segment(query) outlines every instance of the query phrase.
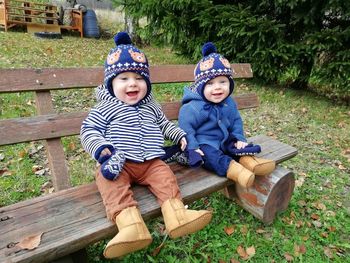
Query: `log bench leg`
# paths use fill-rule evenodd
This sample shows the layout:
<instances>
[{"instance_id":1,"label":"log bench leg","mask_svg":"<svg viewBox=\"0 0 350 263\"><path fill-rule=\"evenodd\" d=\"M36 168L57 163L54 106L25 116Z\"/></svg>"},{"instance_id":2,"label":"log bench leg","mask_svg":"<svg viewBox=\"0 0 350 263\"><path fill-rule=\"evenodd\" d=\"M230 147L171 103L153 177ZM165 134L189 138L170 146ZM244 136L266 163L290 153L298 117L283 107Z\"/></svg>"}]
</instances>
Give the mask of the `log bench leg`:
<instances>
[{"instance_id":1,"label":"log bench leg","mask_svg":"<svg viewBox=\"0 0 350 263\"><path fill-rule=\"evenodd\" d=\"M253 185L247 189L237 184L230 185L224 189L224 195L230 199L235 199L236 202L246 210L266 224L272 223L277 213L281 212L287 209L290 200L293 192L295 183L294 174L290 171L282 167L277 166L273 173L266 177L257 176Z\"/></svg>"}]
</instances>

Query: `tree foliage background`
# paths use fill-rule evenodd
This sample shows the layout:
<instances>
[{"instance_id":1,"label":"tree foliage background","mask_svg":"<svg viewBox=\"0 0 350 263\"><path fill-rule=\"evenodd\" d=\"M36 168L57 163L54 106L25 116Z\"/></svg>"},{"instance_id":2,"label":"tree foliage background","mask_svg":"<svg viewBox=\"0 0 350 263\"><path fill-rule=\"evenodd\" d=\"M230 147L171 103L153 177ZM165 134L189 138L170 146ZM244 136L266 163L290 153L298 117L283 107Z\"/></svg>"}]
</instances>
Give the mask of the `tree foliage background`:
<instances>
[{"instance_id":1,"label":"tree foliage background","mask_svg":"<svg viewBox=\"0 0 350 263\"><path fill-rule=\"evenodd\" d=\"M291 87L300 89L310 86L317 87L319 92L350 101L350 1L338 0L237 0L229 1L215 0L211 1L207 0L126 0L122 1L114 0L118 4L124 6L126 14L135 19L147 18L147 25L138 29L138 34L146 40L169 44L177 51L194 59L199 59L201 46L206 42L211 41L215 43L219 52L223 54L232 62L247 62L252 64L255 75L268 83L284 83Z\"/></svg>"}]
</instances>

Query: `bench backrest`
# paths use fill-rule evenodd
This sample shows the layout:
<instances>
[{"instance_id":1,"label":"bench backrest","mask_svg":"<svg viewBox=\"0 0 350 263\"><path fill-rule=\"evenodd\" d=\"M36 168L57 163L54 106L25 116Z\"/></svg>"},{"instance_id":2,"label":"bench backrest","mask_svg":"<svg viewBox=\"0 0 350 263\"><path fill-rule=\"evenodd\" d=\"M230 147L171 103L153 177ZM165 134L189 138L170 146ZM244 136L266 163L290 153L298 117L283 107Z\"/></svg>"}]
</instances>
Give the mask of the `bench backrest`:
<instances>
[{"instance_id":1,"label":"bench backrest","mask_svg":"<svg viewBox=\"0 0 350 263\"><path fill-rule=\"evenodd\" d=\"M64 151L60 137L75 135L79 134L82 121L87 116L87 112L57 113L55 111L50 90L58 90L80 88L94 88L102 83L104 75L103 68L98 68L70 68L24 69L0 69L0 93L27 92L35 92L37 116L0 120L0 145L6 145L39 140L44 140L52 176L53 185L56 191L71 187ZM193 70L196 65L164 65L150 67L151 82L155 84L168 83L176 83L189 82L193 81ZM239 109L253 108L258 106L258 98L254 93L234 96ZM250 78L253 76L250 64L232 64L235 78ZM173 120L177 119L178 114L181 102L168 102L162 104L163 109L168 119Z\"/></svg>"}]
</instances>

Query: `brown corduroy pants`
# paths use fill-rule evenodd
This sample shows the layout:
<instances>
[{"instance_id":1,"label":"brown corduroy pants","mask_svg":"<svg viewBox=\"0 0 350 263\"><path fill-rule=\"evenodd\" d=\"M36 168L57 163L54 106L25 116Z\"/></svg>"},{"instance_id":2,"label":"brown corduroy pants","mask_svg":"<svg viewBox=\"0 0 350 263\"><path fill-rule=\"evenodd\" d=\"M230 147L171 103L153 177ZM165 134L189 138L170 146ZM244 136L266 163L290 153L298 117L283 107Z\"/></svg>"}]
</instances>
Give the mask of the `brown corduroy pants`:
<instances>
[{"instance_id":1,"label":"brown corduroy pants","mask_svg":"<svg viewBox=\"0 0 350 263\"><path fill-rule=\"evenodd\" d=\"M110 220L115 221L115 217L125 208L133 206L137 206L137 202L133 199L133 193L130 186L134 183L147 186L150 191L156 196L157 200L160 205L167 200L171 198L176 198L181 200L181 194L174 174L168 165L159 159L154 159L140 163L135 163L127 160L122 171L117 179L113 181L104 178L100 171L100 167L98 167L96 174L96 183L106 209L107 216Z\"/></svg>"}]
</instances>

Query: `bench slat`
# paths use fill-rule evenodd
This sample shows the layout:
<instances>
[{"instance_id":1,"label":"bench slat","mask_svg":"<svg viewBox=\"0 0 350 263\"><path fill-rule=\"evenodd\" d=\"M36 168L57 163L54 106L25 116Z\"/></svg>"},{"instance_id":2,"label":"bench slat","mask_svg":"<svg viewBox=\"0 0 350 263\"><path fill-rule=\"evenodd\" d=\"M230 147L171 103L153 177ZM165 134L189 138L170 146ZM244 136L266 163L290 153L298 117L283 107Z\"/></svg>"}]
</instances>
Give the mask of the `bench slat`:
<instances>
[{"instance_id":1,"label":"bench slat","mask_svg":"<svg viewBox=\"0 0 350 263\"><path fill-rule=\"evenodd\" d=\"M115 234L116 228L106 217L104 207L95 183L72 188L48 195L39 197L12 205L0 209L0 237L0 252L13 262L39 262L51 260L71 253L99 240ZM211 193L234 184L225 178L217 176L201 168L194 170L175 164L171 166L176 175L185 203L189 203ZM160 208L153 195L144 187L137 186L134 188L135 198L138 200L141 212L145 220L160 215ZM279 142L267 136L257 136L250 139L255 143L259 142L263 145L272 145L284 150L279 152L284 154L278 157L272 150L263 157L274 156L276 161L279 162L289 156L298 154L295 148ZM30 251L21 250L15 246L8 248L9 243L15 244L25 237L43 232L42 241L38 248ZM274 172L275 176L283 177L291 172L279 166ZM260 212L255 210L255 216L265 216ZM239 203L245 205L243 201Z\"/></svg>"},{"instance_id":2,"label":"bench slat","mask_svg":"<svg viewBox=\"0 0 350 263\"><path fill-rule=\"evenodd\" d=\"M0 136L0 145L4 145L38 140L58 138L61 137L75 135L79 134L82 121L86 118L87 112L79 112L77 113L51 114L32 117L18 118L14 119L0 120L0 134L6 134L6 136ZM252 108L257 107L259 104L258 99L256 94L245 94L243 95L237 95L235 98L239 109ZM171 102L162 104L163 110L168 118L171 120L177 119L179 109L181 105L180 102Z\"/></svg>"},{"instance_id":3,"label":"bench slat","mask_svg":"<svg viewBox=\"0 0 350 263\"><path fill-rule=\"evenodd\" d=\"M93 87L103 83L104 75L104 67L97 67L95 68L57 68L35 69L0 69L0 93L8 92L31 91L50 90ZM193 72L195 65L163 65L161 66L151 66L150 68L151 82L155 84L160 83L171 83L192 82L194 77ZM243 64L232 64L232 68L234 71L234 78L251 78L253 76L250 64Z\"/></svg>"}]
</instances>

